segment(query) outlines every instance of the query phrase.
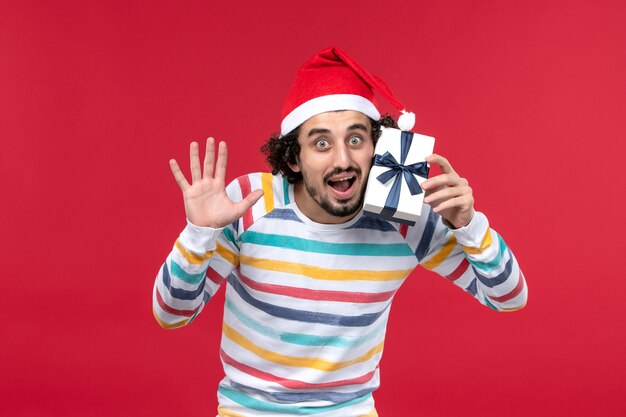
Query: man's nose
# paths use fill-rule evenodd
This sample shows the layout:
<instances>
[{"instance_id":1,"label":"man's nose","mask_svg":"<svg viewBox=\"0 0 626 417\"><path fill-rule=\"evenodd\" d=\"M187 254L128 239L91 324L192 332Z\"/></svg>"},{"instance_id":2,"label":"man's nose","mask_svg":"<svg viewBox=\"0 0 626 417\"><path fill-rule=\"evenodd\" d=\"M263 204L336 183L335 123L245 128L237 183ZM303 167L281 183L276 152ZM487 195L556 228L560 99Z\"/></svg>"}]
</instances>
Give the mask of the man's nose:
<instances>
[{"instance_id":1,"label":"man's nose","mask_svg":"<svg viewBox=\"0 0 626 417\"><path fill-rule=\"evenodd\" d=\"M334 161L335 167L340 168L346 169L352 165L352 159L351 154L349 148L344 144L335 147L335 156Z\"/></svg>"}]
</instances>

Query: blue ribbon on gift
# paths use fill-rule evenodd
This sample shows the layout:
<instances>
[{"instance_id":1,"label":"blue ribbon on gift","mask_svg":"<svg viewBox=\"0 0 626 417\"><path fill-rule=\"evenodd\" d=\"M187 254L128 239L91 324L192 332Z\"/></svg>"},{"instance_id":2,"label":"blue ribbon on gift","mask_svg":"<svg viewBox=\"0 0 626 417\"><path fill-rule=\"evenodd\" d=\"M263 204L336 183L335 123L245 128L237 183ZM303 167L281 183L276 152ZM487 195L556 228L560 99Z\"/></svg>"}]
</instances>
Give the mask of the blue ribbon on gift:
<instances>
[{"instance_id":1,"label":"blue ribbon on gift","mask_svg":"<svg viewBox=\"0 0 626 417\"><path fill-rule=\"evenodd\" d=\"M426 162L420 162L408 165L405 165L407 155L412 143L413 133L401 131L401 159L399 163L390 152L386 152L382 156L377 154L374 159L374 165L388 167L390 169L377 176L377 180L384 184L394 178L394 182L388 195L383 209L380 214L382 217L393 217L397 209L400 197L402 177L404 177L411 195L416 195L423 192L415 176L419 176L426 179L428 176L429 168Z\"/></svg>"}]
</instances>

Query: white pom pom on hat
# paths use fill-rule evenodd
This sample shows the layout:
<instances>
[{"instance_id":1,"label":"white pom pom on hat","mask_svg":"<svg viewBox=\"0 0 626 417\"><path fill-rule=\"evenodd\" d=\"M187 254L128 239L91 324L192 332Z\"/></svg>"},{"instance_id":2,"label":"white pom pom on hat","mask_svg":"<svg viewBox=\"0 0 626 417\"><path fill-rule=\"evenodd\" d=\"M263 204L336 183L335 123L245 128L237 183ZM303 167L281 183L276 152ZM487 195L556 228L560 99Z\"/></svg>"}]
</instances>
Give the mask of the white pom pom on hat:
<instances>
[{"instance_id":1,"label":"white pom pom on hat","mask_svg":"<svg viewBox=\"0 0 626 417\"><path fill-rule=\"evenodd\" d=\"M402 110L397 122L399 129L403 131L407 131L413 128L415 124L415 114L412 112L408 112L404 110Z\"/></svg>"},{"instance_id":2,"label":"white pom pom on hat","mask_svg":"<svg viewBox=\"0 0 626 417\"><path fill-rule=\"evenodd\" d=\"M281 134L285 135L299 126L308 119L318 114L330 111L345 110L353 110L361 112L375 120L379 120L381 116L374 97L374 91L378 92L403 114L398 119L399 129L407 131L412 129L415 123L415 116L413 112L408 112L392 92L385 82L379 78L370 74L363 69L350 57L346 53L335 47L331 47L320 51L302 66L298 71L294 82L284 104L282 113Z\"/></svg>"}]
</instances>

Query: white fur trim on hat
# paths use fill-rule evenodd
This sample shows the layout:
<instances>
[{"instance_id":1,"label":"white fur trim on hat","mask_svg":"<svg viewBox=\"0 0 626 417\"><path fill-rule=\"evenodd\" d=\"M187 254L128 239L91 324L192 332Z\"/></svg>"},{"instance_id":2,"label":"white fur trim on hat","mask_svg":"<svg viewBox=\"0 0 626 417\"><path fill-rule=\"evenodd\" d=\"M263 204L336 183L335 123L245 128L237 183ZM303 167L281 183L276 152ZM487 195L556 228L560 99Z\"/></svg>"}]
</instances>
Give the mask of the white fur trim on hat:
<instances>
[{"instance_id":1,"label":"white fur trim on hat","mask_svg":"<svg viewBox=\"0 0 626 417\"><path fill-rule=\"evenodd\" d=\"M358 111L375 120L380 120L380 114L372 102L361 96L350 94L333 94L314 98L300 105L290 112L283 120L281 124L281 134L285 135L293 130L310 118L314 116L328 111L349 110Z\"/></svg>"}]
</instances>

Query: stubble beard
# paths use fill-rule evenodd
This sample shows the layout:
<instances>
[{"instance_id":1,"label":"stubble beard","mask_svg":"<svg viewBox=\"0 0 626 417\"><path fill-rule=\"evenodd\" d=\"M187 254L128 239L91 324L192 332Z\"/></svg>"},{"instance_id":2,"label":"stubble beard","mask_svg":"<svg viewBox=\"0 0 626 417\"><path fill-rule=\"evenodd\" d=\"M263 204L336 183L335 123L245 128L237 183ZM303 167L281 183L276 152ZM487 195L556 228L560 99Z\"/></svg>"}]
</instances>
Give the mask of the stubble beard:
<instances>
[{"instance_id":1,"label":"stubble beard","mask_svg":"<svg viewBox=\"0 0 626 417\"><path fill-rule=\"evenodd\" d=\"M338 200L336 205L332 203L330 199L324 196L320 196L317 189L310 185L308 181L305 172L301 171L305 188L310 197L317 202L319 206L329 214L338 217L346 217L356 213L363 207L366 181L364 181L361 188L358 192L359 194L357 200L350 204L348 200ZM324 183L326 184L328 179L333 175L352 172L356 173L358 179L361 179L361 170L357 168L350 168L346 170L337 170L327 175L324 179Z\"/></svg>"}]
</instances>

